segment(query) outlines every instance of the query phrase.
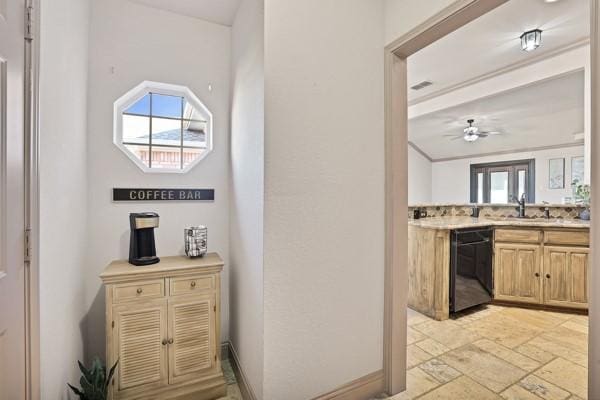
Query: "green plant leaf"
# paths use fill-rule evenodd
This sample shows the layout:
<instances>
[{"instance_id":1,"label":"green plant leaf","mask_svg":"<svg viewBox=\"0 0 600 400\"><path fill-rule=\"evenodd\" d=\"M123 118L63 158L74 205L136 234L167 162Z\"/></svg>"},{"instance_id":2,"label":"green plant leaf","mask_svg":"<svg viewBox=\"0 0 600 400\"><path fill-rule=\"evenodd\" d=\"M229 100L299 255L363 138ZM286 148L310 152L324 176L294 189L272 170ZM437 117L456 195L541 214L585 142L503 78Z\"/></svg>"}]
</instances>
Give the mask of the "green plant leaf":
<instances>
[{"instance_id":1,"label":"green plant leaf","mask_svg":"<svg viewBox=\"0 0 600 400\"><path fill-rule=\"evenodd\" d=\"M119 360L117 360L110 370L106 381L105 383L106 387L108 387L117 367Z\"/></svg>"}]
</instances>

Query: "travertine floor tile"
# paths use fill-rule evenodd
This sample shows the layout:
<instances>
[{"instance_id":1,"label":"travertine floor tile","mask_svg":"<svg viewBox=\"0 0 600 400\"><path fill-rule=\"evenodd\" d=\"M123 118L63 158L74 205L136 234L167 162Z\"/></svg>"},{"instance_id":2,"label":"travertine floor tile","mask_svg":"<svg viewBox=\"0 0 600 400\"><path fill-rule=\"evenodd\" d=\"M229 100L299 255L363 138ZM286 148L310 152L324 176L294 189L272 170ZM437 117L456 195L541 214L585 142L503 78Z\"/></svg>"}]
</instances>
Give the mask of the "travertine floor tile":
<instances>
[{"instance_id":1,"label":"travertine floor tile","mask_svg":"<svg viewBox=\"0 0 600 400\"><path fill-rule=\"evenodd\" d=\"M569 320L572 322L580 324L580 325L589 326L589 317L584 315L576 315L578 316L574 316Z\"/></svg>"},{"instance_id":2,"label":"travertine floor tile","mask_svg":"<svg viewBox=\"0 0 600 400\"><path fill-rule=\"evenodd\" d=\"M587 369L561 358L558 358L536 371L535 375L564 389L580 397L586 398L587 394Z\"/></svg>"},{"instance_id":3,"label":"travertine floor tile","mask_svg":"<svg viewBox=\"0 0 600 400\"><path fill-rule=\"evenodd\" d=\"M525 376L527 372L471 344L444 354L439 358L444 362L476 381L480 384L498 393L515 383Z\"/></svg>"},{"instance_id":4,"label":"travertine floor tile","mask_svg":"<svg viewBox=\"0 0 600 400\"><path fill-rule=\"evenodd\" d=\"M541 363L541 364L545 364L551 361L558 356L541 348L533 345L529 343L524 344L519 346L514 349L514 350L524 355Z\"/></svg>"},{"instance_id":5,"label":"travertine floor tile","mask_svg":"<svg viewBox=\"0 0 600 400\"><path fill-rule=\"evenodd\" d=\"M427 338L427 336L420 332L414 329L409 326L407 329L407 344L410 345Z\"/></svg>"},{"instance_id":6,"label":"travertine floor tile","mask_svg":"<svg viewBox=\"0 0 600 400\"><path fill-rule=\"evenodd\" d=\"M442 344L430 338L416 343L417 346L428 353L434 356L438 356L451 350Z\"/></svg>"},{"instance_id":7,"label":"travertine floor tile","mask_svg":"<svg viewBox=\"0 0 600 400\"><path fill-rule=\"evenodd\" d=\"M573 362L583 367L587 367L588 358L587 356L587 352L585 353L578 352L564 346L552 340L548 340L545 336L541 336L533 339L526 344L535 346L547 352L568 360Z\"/></svg>"},{"instance_id":8,"label":"travertine floor tile","mask_svg":"<svg viewBox=\"0 0 600 400\"><path fill-rule=\"evenodd\" d=\"M501 397L507 400L540 400L540 398L534 394L530 392L518 385L513 385L501 393Z\"/></svg>"},{"instance_id":9,"label":"travertine floor tile","mask_svg":"<svg viewBox=\"0 0 600 400\"><path fill-rule=\"evenodd\" d=\"M455 379L461 375L461 373L442 361L438 359L432 359L420 365L419 368L426 372L432 376L441 383L446 383L451 381Z\"/></svg>"},{"instance_id":10,"label":"travertine floor tile","mask_svg":"<svg viewBox=\"0 0 600 400\"><path fill-rule=\"evenodd\" d=\"M434 357L415 345L411 345L407 347L407 368L409 369L414 367Z\"/></svg>"},{"instance_id":11,"label":"travertine floor tile","mask_svg":"<svg viewBox=\"0 0 600 400\"><path fill-rule=\"evenodd\" d=\"M432 321L414 326L414 328L440 343L451 349L454 349L470 343L480 338L478 334L467 329L451 320L444 321Z\"/></svg>"},{"instance_id":12,"label":"travertine floor tile","mask_svg":"<svg viewBox=\"0 0 600 400\"><path fill-rule=\"evenodd\" d=\"M585 354L587 354L588 348L588 334L575 331L574 330L559 326L551 330L545 331L541 336L544 338L554 342L566 348Z\"/></svg>"},{"instance_id":13,"label":"travertine floor tile","mask_svg":"<svg viewBox=\"0 0 600 400\"><path fill-rule=\"evenodd\" d=\"M407 389L406 391L392 397L388 400L409 400L414 399L426 392L432 390L441 384L431 376L418 368L414 368L407 371Z\"/></svg>"},{"instance_id":14,"label":"travertine floor tile","mask_svg":"<svg viewBox=\"0 0 600 400\"><path fill-rule=\"evenodd\" d=\"M478 400L499 400L502 398L466 376L462 376L430 392L419 398L419 400L465 400L469 399Z\"/></svg>"},{"instance_id":15,"label":"travertine floor tile","mask_svg":"<svg viewBox=\"0 0 600 400\"><path fill-rule=\"evenodd\" d=\"M474 345L485 351L490 353L501 359L502 359L526 371L530 372L541 366L540 363L526 356L487 339L484 339L473 343Z\"/></svg>"},{"instance_id":16,"label":"travertine floor tile","mask_svg":"<svg viewBox=\"0 0 600 400\"><path fill-rule=\"evenodd\" d=\"M568 321L559 326L570 329L583 334L588 335L588 326L572 321Z\"/></svg>"},{"instance_id":17,"label":"travertine floor tile","mask_svg":"<svg viewBox=\"0 0 600 400\"><path fill-rule=\"evenodd\" d=\"M549 382L546 381L534 375L529 375L517 384L522 388L546 400L563 400L569 397L570 393Z\"/></svg>"},{"instance_id":18,"label":"travertine floor tile","mask_svg":"<svg viewBox=\"0 0 600 400\"><path fill-rule=\"evenodd\" d=\"M508 308L501 313L505 316L514 319L516 324L521 324L525 323L533 327L538 328L543 330L547 330L557 326L566 321L564 315L543 311L518 308Z\"/></svg>"},{"instance_id":19,"label":"travertine floor tile","mask_svg":"<svg viewBox=\"0 0 600 400\"><path fill-rule=\"evenodd\" d=\"M515 319L504 316L503 313L497 313L492 316L476 321L466 327L477 333L481 336L499 343L506 347L513 348L522 344L540 334L542 330L526 323L519 323Z\"/></svg>"}]
</instances>

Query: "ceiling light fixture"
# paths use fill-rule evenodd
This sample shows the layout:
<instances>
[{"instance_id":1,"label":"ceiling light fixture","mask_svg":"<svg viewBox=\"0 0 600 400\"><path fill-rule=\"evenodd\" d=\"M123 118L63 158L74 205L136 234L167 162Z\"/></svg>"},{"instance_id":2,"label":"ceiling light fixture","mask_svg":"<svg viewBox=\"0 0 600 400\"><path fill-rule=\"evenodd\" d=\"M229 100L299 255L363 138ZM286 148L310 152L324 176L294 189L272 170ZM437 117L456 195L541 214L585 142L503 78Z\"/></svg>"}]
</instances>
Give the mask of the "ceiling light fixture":
<instances>
[{"instance_id":1,"label":"ceiling light fixture","mask_svg":"<svg viewBox=\"0 0 600 400\"><path fill-rule=\"evenodd\" d=\"M521 41L521 46L522 50L530 52L538 48L541 44L541 38L542 30L538 29L528 31L524 32L520 37Z\"/></svg>"}]
</instances>

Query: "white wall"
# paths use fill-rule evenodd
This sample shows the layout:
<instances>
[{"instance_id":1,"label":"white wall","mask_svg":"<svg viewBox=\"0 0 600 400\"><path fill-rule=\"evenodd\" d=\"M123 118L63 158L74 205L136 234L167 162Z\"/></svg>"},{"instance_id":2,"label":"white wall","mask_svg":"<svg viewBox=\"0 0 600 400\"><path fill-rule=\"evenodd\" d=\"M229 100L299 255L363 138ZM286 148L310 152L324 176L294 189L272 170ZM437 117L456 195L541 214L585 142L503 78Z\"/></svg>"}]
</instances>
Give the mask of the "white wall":
<instances>
[{"instance_id":1,"label":"white wall","mask_svg":"<svg viewBox=\"0 0 600 400\"><path fill-rule=\"evenodd\" d=\"M263 375L263 217L264 195L264 8L262 0L243 0L237 13L232 30L232 58L231 153L230 226L230 339L256 398L262 399Z\"/></svg>"},{"instance_id":2,"label":"white wall","mask_svg":"<svg viewBox=\"0 0 600 400\"><path fill-rule=\"evenodd\" d=\"M90 0L54 0L41 2L40 119L40 342L41 399L67 399L67 382L78 383L79 377L76 361L83 358L83 334L79 325L86 312L84 284L87 226L86 154L87 128L86 122L88 31Z\"/></svg>"},{"instance_id":3,"label":"white wall","mask_svg":"<svg viewBox=\"0 0 600 400\"><path fill-rule=\"evenodd\" d=\"M545 201L552 203L561 203L564 196L571 196L571 157L584 156L584 146L579 146L559 149L553 149L476 158L433 163L432 174L432 203L470 203L470 164L535 158L536 162L535 168L536 172L536 204ZM565 158L565 189L548 189L548 161L552 158Z\"/></svg>"},{"instance_id":4,"label":"white wall","mask_svg":"<svg viewBox=\"0 0 600 400\"><path fill-rule=\"evenodd\" d=\"M419 24L425 22L426 20L442 10L452 4L456 0L427 0L425 3L421 0L384 0L385 6L385 44L389 44L408 32Z\"/></svg>"},{"instance_id":5,"label":"white wall","mask_svg":"<svg viewBox=\"0 0 600 400\"><path fill-rule=\"evenodd\" d=\"M265 354L264 399L308 399L382 368L384 240L383 17L383 2L370 0L289 0L265 2L265 193L264 282Z\"/></svg>"},{"instance_id":6,"label":"white wall","mask_svg":"<svg viewBox=\"0 0 600 400\"><path fill-rule=\"evenodd\" d=\"M160 216L160 226L156 231L157 252L159 256L183 254L183 230L186 226L198 224L208 225L208 250L219 252L226 261L222 283L222 340L228 339L229 209L228 191L230 63L231 28L150 8L122 0L93 1L90 40L89 87L89 139L88 143L89 221L86 272L86 307L90 310L86 322L89 337L87 355L104 354L104 296L98 275L111 260L128 257L129 231L128 213L143 211L156 211ZM144 79L188 86L214 114L214 151L187 174L145 174L112 143L113 131L113 102ZM111 191L112 187L173 187L214 188L216 200L211 203L111 203Z\"/></svg>"},{"instance_id":7,"label":"white wall","mask_svg":"<svg viewBox=\"0 0 600 400\"><path fill-rule=\"evenodd\" d=\"M412 146L408 146L408 204L415 204L430 203L432 200L432 162L417 151Z\"/></svg>"}]
</instances>

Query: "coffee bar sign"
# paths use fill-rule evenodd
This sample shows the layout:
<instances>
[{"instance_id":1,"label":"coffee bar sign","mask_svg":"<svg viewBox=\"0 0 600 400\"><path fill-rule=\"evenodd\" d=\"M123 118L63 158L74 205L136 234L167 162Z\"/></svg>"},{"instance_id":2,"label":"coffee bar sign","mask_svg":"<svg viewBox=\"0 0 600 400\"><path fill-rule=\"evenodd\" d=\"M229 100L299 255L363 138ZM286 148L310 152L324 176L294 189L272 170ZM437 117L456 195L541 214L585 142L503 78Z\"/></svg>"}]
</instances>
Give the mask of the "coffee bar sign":
<instances>
[{"instance_id":1,"label":"coffee bar sign","mask_svg":"<svg viewBox=\"0 0 600 400\"><path fill-rule=\"evenodd\" d=\"M179 189L151 189L129 188L113 188L113 201L119 202L126 201L214 201L214 189L189 189L185 188Z\"/></svg>"}]
</instances>

